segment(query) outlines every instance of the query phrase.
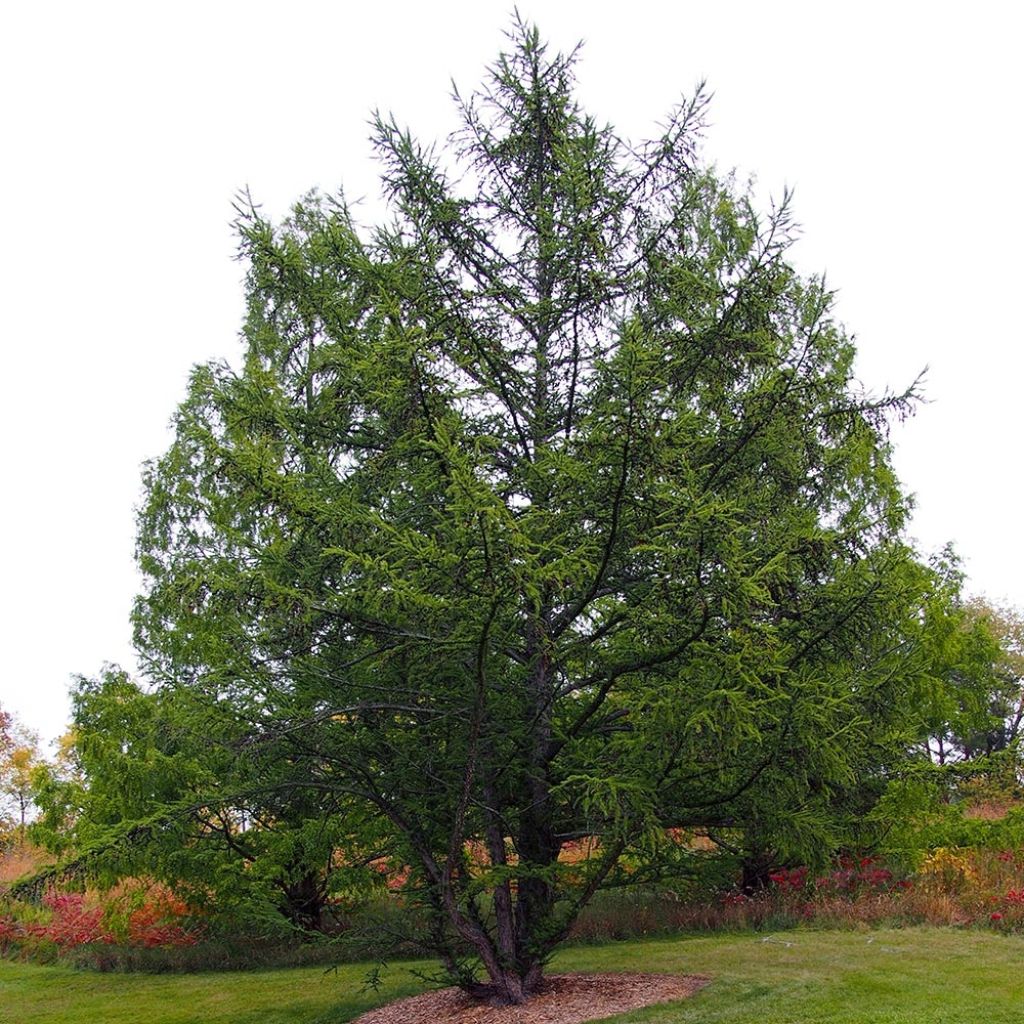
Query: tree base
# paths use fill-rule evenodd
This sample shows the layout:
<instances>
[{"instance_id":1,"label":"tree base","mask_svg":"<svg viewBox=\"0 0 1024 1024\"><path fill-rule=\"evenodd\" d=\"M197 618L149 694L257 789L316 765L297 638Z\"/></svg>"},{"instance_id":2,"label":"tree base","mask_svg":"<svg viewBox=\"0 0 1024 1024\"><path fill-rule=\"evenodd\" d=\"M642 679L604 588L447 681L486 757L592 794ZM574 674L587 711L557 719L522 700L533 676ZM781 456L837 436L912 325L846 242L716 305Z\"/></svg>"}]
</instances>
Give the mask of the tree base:
<instances>
[{"instance_id":1,"label":"tree base","mask_svg":"<svg viewBox=\"0 0 1024 1024\"><path fill-rule=\"evenodd\" d=\"M477 1024L581 1024L620 1014L649 1005L685 999L708 983L708 977L627 973L553 975L545 979L539 991L523 1003L498 1005L476 998L460 988L450 988L396 1001L361 1015L354 1024ZM475 986L484 994L495 986Z\"/></svg>"},{"instance_id":2,"label":"tree base","mask_svg":"<svg viewBox=\"0 0 1024 1024\"><path fill-rule=\"evenodd\" d=\"M524 1004L534 997L543 993L545 986L543 980L538 984L527 986L516 979L505 986L493 982L485 983L474 983L461 989L475 1002L498 1008L501 1007Z\"/></svg>"}]
</instances>

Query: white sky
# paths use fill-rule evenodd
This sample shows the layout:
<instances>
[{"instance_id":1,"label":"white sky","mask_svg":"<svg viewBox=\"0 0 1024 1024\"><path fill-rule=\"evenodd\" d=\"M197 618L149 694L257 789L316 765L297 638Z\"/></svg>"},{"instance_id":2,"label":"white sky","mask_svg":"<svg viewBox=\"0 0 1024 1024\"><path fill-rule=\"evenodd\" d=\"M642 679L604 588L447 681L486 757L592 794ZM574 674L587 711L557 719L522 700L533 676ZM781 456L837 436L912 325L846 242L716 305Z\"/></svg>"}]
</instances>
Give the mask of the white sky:
<instances>
[{"instance_id":1,"label":"white sky","mask_svg":"<svg viewBox=\"0 0 1024 1024\"><path fill-rule=\"evenodd\" d=\"M65 729L70 674L97 672L105 659L134 667L128 618L137 583L133 562L134 506L140 498L140 464L169 444L167 424L196 361L238 355L242 268L232 260L231 198L245 184L275 217L312 186L377 199L366 121L371 108L392 109L424 139L441 138L455 125L448 83L470 92L502 45L512 2L347 3L307 2L35 3L8 4L0 16L0 293L2 297L2 561L0 703L50 739ZM795 256L802 271L824 271L840 293L839 314L858 338L860 375L874 389L905 386L927 364L927 404L897 435L897 470L919 503L912 530L926 550L953 539L965 557L973 591L1024 606L1024 556L1019 538L1018 391L1022 379L1020 134L1024 79L1020 17L1013 4L721 2L715 4L522 1L520 9L558 49L586 40L578 78L588 109L634 138L655 133L654 123L702 77L716 94L704 154L720 166L755 175L765 196L791 184L803 236Z\"/></svg>"}]
</instances>

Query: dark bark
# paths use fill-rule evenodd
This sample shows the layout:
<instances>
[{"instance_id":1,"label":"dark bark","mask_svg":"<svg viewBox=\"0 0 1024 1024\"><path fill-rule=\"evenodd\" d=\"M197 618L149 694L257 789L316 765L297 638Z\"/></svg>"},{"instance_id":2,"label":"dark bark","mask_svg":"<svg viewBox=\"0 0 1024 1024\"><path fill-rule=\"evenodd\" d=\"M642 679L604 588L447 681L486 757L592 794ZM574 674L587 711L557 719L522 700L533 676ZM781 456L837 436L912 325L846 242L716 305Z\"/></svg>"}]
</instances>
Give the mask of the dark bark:
<instances>
[{"instance_id":1,"label":"dark bark","mask_svg":"<svg viewBox=\"0 0 1024 1024\"><path fill-rule=\"evenodd\" d=\"M741 890L745 896L753 896L765 891L768 887L770 880L769 876L774 866L771 854L765 851L748 851L745 855L741 865Z\"/></svg>"},{"instance_id":2,"label":"dark bark","mask_svg":"<svg viewBox=\"0 0 1024 1024\"><path fill-rule=\"evenodd\" d=\"M282 894L281 911L288 921L297 927L312 931L322 931L324 926L325 894L323 880L317 872L307 872L296 879L281 883Z\"/></svg>"}]
</instances>

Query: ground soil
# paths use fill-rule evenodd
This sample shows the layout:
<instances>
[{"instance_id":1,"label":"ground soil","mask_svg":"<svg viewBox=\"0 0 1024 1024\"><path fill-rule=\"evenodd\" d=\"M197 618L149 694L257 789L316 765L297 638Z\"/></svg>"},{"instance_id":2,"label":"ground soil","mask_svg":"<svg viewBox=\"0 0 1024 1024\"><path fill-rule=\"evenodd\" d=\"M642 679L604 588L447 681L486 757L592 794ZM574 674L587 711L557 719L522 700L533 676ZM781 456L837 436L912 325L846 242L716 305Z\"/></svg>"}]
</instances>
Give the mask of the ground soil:
<instances>
[{"instance_id":1,"label":"ground soil","mask_svg":"<svg viewBox=\"0 0 1024 1024\"><path fill-rule=\"evenodd\" d=\"M449 988L393 1002L360 1016L353 1024L503 1024L580 1024L601 1019L652 1004L686 999L708 983L709 977L696 975L686 976L643 973L609 973L593 974L576 973L551 976L546 979L541 992L520 1006L496 1007L474 1001L459 989Z\"/></svg>"}]
</instances>

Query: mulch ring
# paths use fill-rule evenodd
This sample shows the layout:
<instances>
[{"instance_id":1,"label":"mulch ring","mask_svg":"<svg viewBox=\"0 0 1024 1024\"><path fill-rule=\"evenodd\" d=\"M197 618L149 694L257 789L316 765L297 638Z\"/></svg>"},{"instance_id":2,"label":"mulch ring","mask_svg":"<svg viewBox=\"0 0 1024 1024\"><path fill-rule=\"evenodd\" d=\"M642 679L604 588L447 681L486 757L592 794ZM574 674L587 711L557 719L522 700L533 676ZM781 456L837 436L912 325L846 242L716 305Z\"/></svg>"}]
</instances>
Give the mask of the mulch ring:
<instances>
[{"instance_id":1,"label":"mulch ring","mask_svg":"<svg viewBox=\"0 0 1024 1024\"><path fill-rule=\"evenodd\" d=\"M573 973L547 977L540 993L520 1006L496 1007L474 1001L458 988L448 988L396 1001L361 1015L354 1024L494 1024L583 1024L653 1004L684 999L692 995L709 982L710 978L699 975L688 976L644 973Z\"/></svg>"}]
</instances>

